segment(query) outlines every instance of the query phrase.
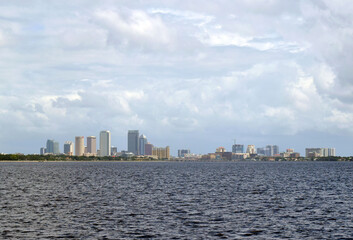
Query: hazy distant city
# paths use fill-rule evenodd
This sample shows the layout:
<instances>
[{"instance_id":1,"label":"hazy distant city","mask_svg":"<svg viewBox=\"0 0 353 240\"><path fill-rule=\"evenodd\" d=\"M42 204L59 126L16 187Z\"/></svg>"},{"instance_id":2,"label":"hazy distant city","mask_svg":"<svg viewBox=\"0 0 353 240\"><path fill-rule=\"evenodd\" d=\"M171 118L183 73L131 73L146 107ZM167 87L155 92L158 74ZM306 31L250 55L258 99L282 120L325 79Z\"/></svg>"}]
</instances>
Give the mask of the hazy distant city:
<instances>
[{"instance_id":1,"label":"hazy distant city","mask_svg":"<svg viewBox=\"0 0 353 240\"><path fill-rule=\"evenodd\" d=\"M63 152L60 151L60 143L52 139L48 139L45 147L40 147L40 155L55 155L82 156L93 157L97 156L104 157L110 156L115 157L146 157L154 159L168 159L203 160L243 160L256 157L268 157L269 159L277 157L295 159L301 157L300 153L291 148L281 152L278 145L268 145L256 148L255 145L250 144L245 148L246 145L234 142L229 151L224 147L217 147L214 152L204 154L192 153L190 149L177 149L177 156L171 156L169 146L161 147L154 146L147 138L144 134L140 135L139 130L129 130L127 134L127 150L118 150L118 147L112 146L111 139L111 131L105 130L100 132L99 139L99 145L97 145L97 136L90 136L86 137L86 143L84 136L76 136L74 142L70 141L66 141L63 146ZM330 148L323 147L319 148L305 148L305 157L307 158L336 156L336 152L335 148Z\"/></svg>"}]
</instances>

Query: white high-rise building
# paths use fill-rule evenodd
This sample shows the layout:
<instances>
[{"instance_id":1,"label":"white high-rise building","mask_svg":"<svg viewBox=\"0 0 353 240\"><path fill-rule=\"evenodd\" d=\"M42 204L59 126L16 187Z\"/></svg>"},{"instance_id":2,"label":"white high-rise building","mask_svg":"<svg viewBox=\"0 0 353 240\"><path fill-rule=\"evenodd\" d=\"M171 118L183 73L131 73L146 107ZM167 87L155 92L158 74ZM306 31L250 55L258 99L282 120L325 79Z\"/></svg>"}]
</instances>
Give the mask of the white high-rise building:
<instances>
[{"instance_id":1,"label":"white high-rise building","mask_svg":"<svg viewBox=\"0 0 353 240\"><path fill-rule=\"evenodd\" d=\"M111 154L111 136L110 131L101 131L100 134L100 156L110 156Z\"/></svg>"},{"instance_id":2,"label":"white high-rise building","mask_svg":"<svg viewBox=\"0 0 353 240\"><path fill-rule=\"evenodd\" d=\"M88 137L87 138L87 154L94 156L96 156L97 152L96 147L96 137L94 136L90 136Z\"/></svg>"},{"instance_id":3,"label":"white high-rise building","mask_svg":"<svg viewBox=\"0 0 353 240\"><path fill-rule=\"evenodd\" d=\"M76 136L75 139L75 155L78 156L83 156L84 154L85 149L84 142L84 137L82 136Z\"/></svg>"},{"instance_id":4,"label":"white high-rise building","mask_svg":"<svg viewBox=\"0 0 353 240\"><path fill-rule=\"evenodd\" d=\"M147 140L146 136L142 134L139 138L139 155L145 155L145 144L149 143L147 141Z\"/></svg>"},{"instance_id":5,"label":"white high-rise building","mask_svg":"<svg viewBox=\"0 0 353 240\"><path fill-rule=\"evenodd\" d=\"M323 157L336 156L335 152L335 148L321 148L322 154Z\"/></svg>"}]
</instances>

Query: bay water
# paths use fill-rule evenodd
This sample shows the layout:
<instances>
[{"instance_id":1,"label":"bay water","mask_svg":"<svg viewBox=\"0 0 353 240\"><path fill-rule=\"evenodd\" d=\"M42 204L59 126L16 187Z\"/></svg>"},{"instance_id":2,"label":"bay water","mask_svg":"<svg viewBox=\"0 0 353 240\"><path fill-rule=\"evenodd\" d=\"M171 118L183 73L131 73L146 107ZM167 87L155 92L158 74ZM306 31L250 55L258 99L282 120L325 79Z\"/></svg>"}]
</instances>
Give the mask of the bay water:
<instances>
[{"instance_id":1,"label":"bay water","mask_svg":"<svg viewBox=\"0 0 353 240\"><path fill-rule=\"evenodd\" d=\"M0 239L190 239L353 239L353 162L347 162L54 162L8 163L2 162L0 166Z\"/></svg>"}]
</instances>

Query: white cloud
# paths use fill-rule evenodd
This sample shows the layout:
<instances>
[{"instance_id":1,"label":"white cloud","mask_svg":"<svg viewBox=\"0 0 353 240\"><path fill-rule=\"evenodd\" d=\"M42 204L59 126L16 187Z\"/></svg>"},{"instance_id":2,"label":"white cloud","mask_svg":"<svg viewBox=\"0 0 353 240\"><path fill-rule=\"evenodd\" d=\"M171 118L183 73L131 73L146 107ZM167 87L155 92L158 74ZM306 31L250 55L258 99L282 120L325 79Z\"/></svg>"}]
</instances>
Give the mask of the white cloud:
<instances>
[{"instance_id":1,"label":"white cloud","mask_svg":"<svg viewBox=\"0 0 353 240\"><path fill-rule=\"evenodd\" d=\"M171 33L168 28L158 16L149 16L146 12L139 10L116 11L110 10L99 10L94 13L98 23L99 23L108 30L111 43L126 46L149 48L147 47L156 48L161 44L164 45L170 44L172 40Z\"/></svg>"},{"instance_id":2,"label":"white cloud","mask_svg":"<svg viewBox=\"0 0 353 240\"><path fill-rule=\"evenodd\" d=\"M115 132L117 144L123 149L126 144L125 137L127 129L137 128L162 142L166 139L171 142L165 144L178 146L178 142L168 137L186 134L185 144L202 152L210 151L206 142L201 140L210 138L221 145L229 144L224 139L241 138L255 141L259 138L288 135L297 136L312 131L350 136L353 106L352 57L353 44L351 40L353 35L351 10L353 5L345 1L222 1L222 4L197 0L190 2L170 2L155 1L147 2L77 1L67 4L59 2L50 2L26 8L20 6L17 1L0 6L0 95L0 127L5 136L12 130L25 139L33 137L39 139L24 151L31 152L40 147L37 142L57 136L61 142L75 135L91 135L102 129L110 129ZM1 151L15 151L9 142Z\"/></svg>"}]
</instances>

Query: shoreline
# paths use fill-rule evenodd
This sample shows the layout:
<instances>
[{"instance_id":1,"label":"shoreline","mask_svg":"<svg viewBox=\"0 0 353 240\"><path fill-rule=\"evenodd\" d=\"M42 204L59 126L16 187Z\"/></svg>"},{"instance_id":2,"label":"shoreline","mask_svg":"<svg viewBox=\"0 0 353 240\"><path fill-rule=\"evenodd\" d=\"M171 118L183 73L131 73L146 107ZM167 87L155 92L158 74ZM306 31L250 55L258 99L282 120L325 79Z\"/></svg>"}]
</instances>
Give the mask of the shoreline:
<instances>
[{"instance_id":1,"label":"shoreline","mask_svg":"<svg viewBox=\"0 0 353 240\"><path fill-rule=\"evenodd\" d=\"M0 163L55 163L53 162L62 163L77 163L82 162L84 163L95 162L110 163L108 162L116 163L120 163L118 162L125 163L170 163L186 163L184 162L191 163L228 163L261 162L273 163L288 162L353 162L352 160L311 160L305 159L307 160L290 160L278 161L258 160L254 160L232 161L204 161L200 160L196 161L188 160L90 160L81 160L83 161L77 160L67 160L69 161L61 160L0 160Z\"/></svg>"}]
</instances>

